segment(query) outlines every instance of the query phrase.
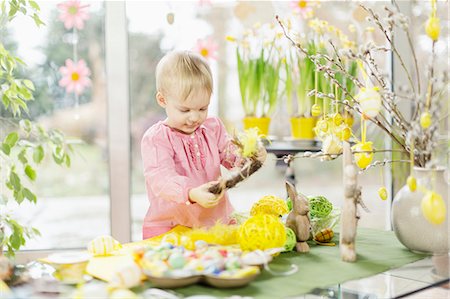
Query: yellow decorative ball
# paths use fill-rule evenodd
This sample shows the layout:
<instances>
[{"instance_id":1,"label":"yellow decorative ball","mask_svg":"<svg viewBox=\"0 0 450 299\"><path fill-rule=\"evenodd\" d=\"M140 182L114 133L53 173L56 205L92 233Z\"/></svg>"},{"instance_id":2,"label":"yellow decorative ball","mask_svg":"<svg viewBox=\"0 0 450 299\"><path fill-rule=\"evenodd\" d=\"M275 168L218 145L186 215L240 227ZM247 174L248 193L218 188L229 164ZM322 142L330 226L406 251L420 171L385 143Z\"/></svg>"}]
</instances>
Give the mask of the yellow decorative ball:
<instances>
[{"instance_id":1,"label":"yellow decorative ball","mask_svg":"<svg viewBox=\"0 0 450 299\"><path fill-rule=\"evenodd\" d=\"M435 225L438 225L444 222L446 217L446 206L444 201L440 195L432 191L428 191L422 200L421 205L422 212L425 218L431 223Z\"/></svg>"},{"instance_id":2,"label":"yellow decorative ball","mask_svg":"<svg viewBox=\"0 0 450 299\"><path fill-rule=\"evenodd\" d=\"M414 177L410 175L407 179L407 184L411 192L412 192L416 191L417 187L417 183L415 177Z\"/></svg>"},{"instance_id":3,"label":"yellow decorative ball","mask_svg":"<svg viewBox=\"0 0 450 299\"><path fill-rule=\"evenodd\" d=\"M434 41L438 40L440 33L440 19L435 17L430 17L427 21L425 27L426 34Z\"/></svg>"},{"instance_id":4,"label":"yellow decorative ball","mask_svg":"<svg viewBox=\"0 0 450 299\"><path fill-rule=\"evenodd\" d=\"M428 128L431 124L431 116L429 112L423 112L421 115L420 120L420 124L422 128Z\"/></svg>"},{"instance_id":5,"label":"yellow decorative ball","mask_svg":"<svg viewBox=\"0 0 450 299\"><path fill-rule=\"evenodd\" d=\"M241 249L245 251L251 251L259 249L262 250L284 246L286 242L286 232L285 227L281 221L277 217L269 215L263 214L261 215L256 215L251 217L245 222L241 226L238 232L238 239Z\"/></svg>"},{"instance_id":6,"label":"yellow decorative ball","mask_svg":"<svg viewBox=\"0 0 450 299\"><path fill-rule=\"evenodd\" d=\"M253 205L249 215L253 216L261 214L266 214L276 216L280 216L288 213L289 211L287 204L285 200L278 197L269 195L270 196L264 196Z\"/></svg>"},{"instance_id":7,"label":"yellow decorative ball","mask_svg":"<svg viewBox=\"0 0 450 299\"><path fill-rule=\"evenodd\" d=\"M354 155L357 166L362 169L366 168L371 162L373 158L373 151L372 142L360 142L353 146L352 149L354 151L364 151L364 153L355 153Z\"/></svg>"},{"instance_id":8,"label":"yellow decorative ball","mask_svg":"<svg viewBox=\"0 0 450 299\"><path fill-rule=\"evenodd\" d=\"M316 104L314 104L311 108L311 112L312 116L316 117L321 115L321 109L320 105Z\"/></svg>"}]
</instances>

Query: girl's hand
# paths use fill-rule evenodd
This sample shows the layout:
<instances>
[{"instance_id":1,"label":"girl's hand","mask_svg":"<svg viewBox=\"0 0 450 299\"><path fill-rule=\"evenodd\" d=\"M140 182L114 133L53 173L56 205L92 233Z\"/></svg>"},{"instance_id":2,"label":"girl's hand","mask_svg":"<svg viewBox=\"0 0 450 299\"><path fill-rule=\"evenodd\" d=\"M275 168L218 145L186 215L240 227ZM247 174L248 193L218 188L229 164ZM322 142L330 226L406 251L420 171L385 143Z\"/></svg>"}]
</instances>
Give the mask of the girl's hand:
<instances>
[{"instance_id":1,"label":"girl's hand","mask_svg":"<svg viewBox=\"0 0 450 299\"><path fill-rule=\"evenodd\" d=\"M189 192L189 197L190 201L198 203L201 206L205 208L210 208L216 206L219 202L220 198L224 195L224 190L219 194L218 195L208 192L208 189L212 186L218 183L217 181L212 181L191 189Z\"/></svg>"}]
</instances>

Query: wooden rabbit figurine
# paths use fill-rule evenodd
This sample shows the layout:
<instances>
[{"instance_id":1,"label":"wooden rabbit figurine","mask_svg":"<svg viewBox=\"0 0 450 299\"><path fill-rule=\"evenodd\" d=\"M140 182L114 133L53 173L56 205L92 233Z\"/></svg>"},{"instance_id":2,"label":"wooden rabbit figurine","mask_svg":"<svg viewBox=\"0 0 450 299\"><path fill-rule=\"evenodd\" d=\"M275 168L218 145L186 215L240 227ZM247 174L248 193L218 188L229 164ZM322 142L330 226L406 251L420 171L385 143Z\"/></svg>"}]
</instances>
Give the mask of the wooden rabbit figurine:
<instances>
[{"instance_id":1,"label":"wooden rabbit figurine","mask_svg":"<svg viewBox=\"0 0 450 299\"><path fill-rule=\"evenodd\" d=\"M293 207L292 211L289 214L286 221L286 226L293 230L297 238L296 251L301 252L309 252L309 246L306 241L310 238L310 221L308 215L309 210L309 206L308 199L302 194L297 192L294 186L290 183L286 181L286 188L288 195L292 201Z\"/></svg>"}]
</instances>

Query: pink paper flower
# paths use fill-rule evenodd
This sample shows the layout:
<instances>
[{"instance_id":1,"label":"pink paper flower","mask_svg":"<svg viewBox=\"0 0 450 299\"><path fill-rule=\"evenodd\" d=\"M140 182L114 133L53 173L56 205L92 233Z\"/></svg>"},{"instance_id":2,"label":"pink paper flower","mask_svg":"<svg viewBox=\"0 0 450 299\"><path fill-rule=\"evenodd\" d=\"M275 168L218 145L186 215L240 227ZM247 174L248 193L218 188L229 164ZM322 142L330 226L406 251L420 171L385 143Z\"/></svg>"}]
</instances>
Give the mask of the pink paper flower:
<instances>
[{"instance_id":1,"label":"pink paper flower","mask_svg":"<svg viewBox=\"0 0 450 299\"><path fill-rule=\"evenodd\" d=\"M300 14L305 18L311 17L313 12L312 9L312 2L307 0L302 0L298 1L291 1L290 3L290 7L295 11L293 12L298 13Z\"/></svg>"},{"instance_id":2,"label":"pink paper flower","mask_svg":"<svg viewBox=\"0 0 450 299\"><path fill-rule=\"evenodd\" d=\"M87 9L90 6L87 4L82 6L79 0L71 0L58 4L57 6L60 11L59 19L64 22L65 29L70 29L74 27L78 29L84 29L84 21L88 19L89 15Z\"/></svg>"},{"instance_id":3,"label":"pink paper flower","mask_svg":"<svg viewBox=\"0 0 450 299\"><path fill-rule=\"evenodd\" d=\"M201 6L208 6L206 5L212 6L212 4L211 0L198 0L198 5Z\"/></svg>"},{"instance_id":4,"label":"pink paper flower","mask_svg":"<svg viewBox=\"0 0 450 299\"><path fill-rule=\"evenodd\" d=\"M197 43L194 49L194 50L207 59L217 59L216 53L218 48L218 46L216 42L210 37L207 37L209 38L203 40L199 39L198 38Z\"/></svg>"},{"instance_id":5,"label":"pink paper flower","mask_svg":"<svg viewBox=\"0 0 450 299\"><path fill-rule=\"evenodd\" d=\"M88 76L90 75L90 71L83 59L79 60L80 61L74 63L70 58L65 61L65 66L60 67L60 70L59 70L63 77L59 82L60 87L65 87L67 93L73 92L78 95L82 94L86 87L90 86L91 82Z\"/></svg>"}]
</instances>

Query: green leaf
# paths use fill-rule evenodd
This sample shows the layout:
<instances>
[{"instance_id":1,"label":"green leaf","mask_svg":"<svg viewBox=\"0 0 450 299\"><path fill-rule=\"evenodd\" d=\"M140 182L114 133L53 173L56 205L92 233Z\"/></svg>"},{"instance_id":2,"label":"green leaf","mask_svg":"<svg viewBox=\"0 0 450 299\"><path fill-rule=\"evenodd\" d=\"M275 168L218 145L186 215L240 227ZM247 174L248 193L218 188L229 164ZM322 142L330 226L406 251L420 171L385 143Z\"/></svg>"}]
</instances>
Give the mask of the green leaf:
<instances>
[{"instance_id":1,"label":"green leaf","mask_svg":"<svg viewBox=\"0 0 450 299\"><path fill-rule=\"evenodd\" d=\"M24 168L25 174L29 177L27 178L31 178L29 179L33 181L36 179L36 173L34 169L29 165L26 165L25 170Z\"/></svg>"},{"instance_id":2,"label":"green leaf","mask_svg":"<svg viewBox=\"0 0 450 299\"><path fill-rule=\"evenodd\" d=\"M32 129L32 125L30 120L26 119L22 119L19 123L20 127L28 133L30 133Z\"/></svg>"},{"instance_id":3,"label":"green leaf","mask_svg":"<svg viewBox=\"0 0 450 299\"><path fill-rule=\"evenodd\" d=\"M40 11L40 7L39 6L35 1L30 0L28 1L31 7L36 11Z\"/></svg>"},{"instance_id":4,"label":"green leaf","mask_svg":"<svg viewBox=\"0 0 450 299\"><path fill-rule=\"evenodd\" d=\"M18 153L18 158L21 163L24 164L28 163L28 158L27 160L26 155L27 151L25 147L24 150L23 148L19 154Z\"/></svg>"},{"instance_id":5,"label":"green leaf","mask_svg":"<svg viewBox=\"0 0 450 299\"><path fill-rule=\"evenodd\" d=\"M24 199L24 195L22 191L23 190L17 190L19 191L15 190L13 196L14 194L14 198L17 203L20 204L22 203Z\"/></svg>"},{"instance_id":6,"label":"green leaf","mask_svg":"<svg viewBox=\"0 0 450 299\"><path fill-rule=\"evenodd\" d=\"M25 79L24 81L23 79L23 84L29 89L33 91L35 90L35 88L33 82L29 80Z\"/></svg>"},{"instance_id":7,"label":"green leaf","mask_svg":"<svg viewBox=\"0 0 450 299\"><path fill-rule=\"evenodd\" d=\"M10 132L12 133L8 134L4 140L4 143L8 144L10 147L10 148L14 147L17 142L19 138L19 136L17 132Z\"/></svg>"},{"instance_id":8,"label":"green leaf","mask_svg":"<svg viewBox=\"0 0 450 299\"><path fill-rule=\"evenodd\" d=\"M11 169L9 180L10 182L14 188L14 190L18 191L21 190L21 184L19 176L12 170Z\"/></svg>"},{"instance_id":9,"label":"green leaf","mask_svg":"<svg viewBox=\"0 0 450 299\"><path fill-rule=\"evenodd\" d=\"M39 145L39 146L35 148L33 154L33 158L34 162L38 164L43 160L44 156L44 150L42 146L43 145Z\"/></svg>"},{"instance_id":10,"label":"green leaf","mask_svg":"<svg viewBox=\"0 0 450 299\"><path fill-rule=\"evenodd\" d=\"M27 188L24 188L23 190L23 194L25 197L26 198L31 202L36 203L37 199L36 195Z\"/></svg>"},{"instance_id":11,"label":"green leaf","mask_svg":"<svg viewBox=\"0 0 450 299\"><path fill-rule=\"evenodd\" d=\"M65 156L65 163L67 167L70 167L71 165L71 160L69 155L67 153Z\"/></svg>"},{"instance_id":12,"label":"green leaf","mask_svg":"<svg viewBox=\"0 0 450 299\"><path fill-rule=\"evenodd\" d=\"M15 229L13 233L10 237L10 242L13 249L18 250L22 244L22 231L16 230Z\"/></svg>"},{"instance_id":13,"label":"green leaf","mask_svg":"<svg viewBox=\"0 0 450 299\"><path fill-rule=\"evenodd\" d=\"M9 145L5 143L2 143L2 147L1 148L4 153L9 156L10 152L10 150L11 150Z\"/></svg>"}]
</instances>

